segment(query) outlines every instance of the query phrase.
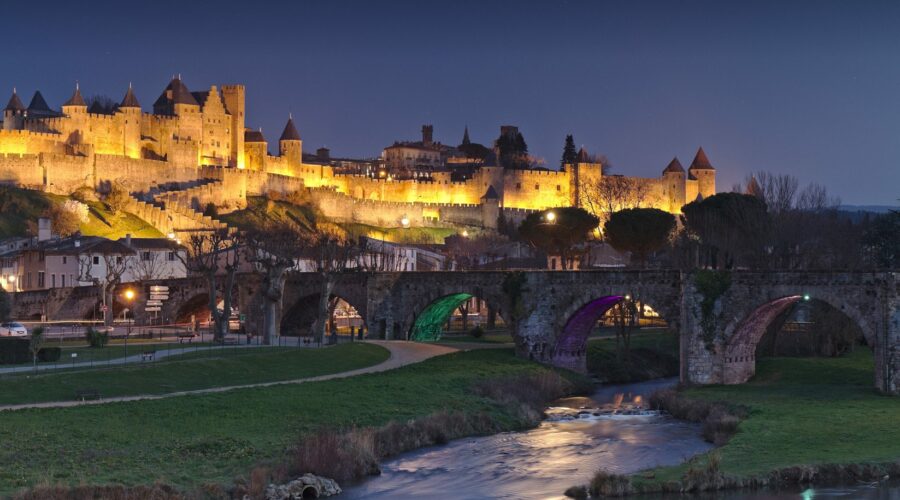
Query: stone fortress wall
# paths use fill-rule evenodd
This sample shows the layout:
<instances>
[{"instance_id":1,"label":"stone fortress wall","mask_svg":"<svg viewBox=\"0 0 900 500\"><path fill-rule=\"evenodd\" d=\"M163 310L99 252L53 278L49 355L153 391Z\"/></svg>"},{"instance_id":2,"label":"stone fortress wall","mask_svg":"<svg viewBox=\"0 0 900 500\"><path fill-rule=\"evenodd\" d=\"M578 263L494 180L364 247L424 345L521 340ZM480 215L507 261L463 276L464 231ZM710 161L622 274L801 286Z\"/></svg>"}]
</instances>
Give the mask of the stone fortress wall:
<instances>
[{"instance_id":1,"label":"stone fortress wall","mask_svg":"<svg viewBox=\"0 0 900 500\"><path fill-rule=\"evenodd\" d=\"M175 182L187 186L181 191L164 190L156 195L156 203L135 196L135 208L154 220L162 220L153 210L174 212L171 218L188 217L195 225L210 226L197 212L211 202L225 212L246 207L246 197L272 192L288 193L307 188L322 212L335 219L390 227L457 224L495 227L501 210L508 220L519 221L532 211L562 206L586 206L584 183L595 183L602 178L602 166L579 155L579 161L558 171L542 169L516 170L484 165L465 181L452 181L450 172L435 172L430 179L397 180L335 173L332 166L302 162L302 140L290 118L278 142L278 155L271 155L264 135L244 127L245 97L243 85L211 86L207 92L190 92L179 78L174 78L153 105L153 114L142 111L130 87L120 105L111 113L89 112L78 87L59 112L24 107L16 94L9 100L0 132L0 181L64 195L86 185L105 191L111 183L120 183L133 193L147 193ZM644 204L677 213L685 203L715 194L715 172L701 149L687 173L675 159L659 178L635 179L646 193ZM186 220L176 223L160 223L160 230L186 226Z\"/></svg>"}]
</instances>

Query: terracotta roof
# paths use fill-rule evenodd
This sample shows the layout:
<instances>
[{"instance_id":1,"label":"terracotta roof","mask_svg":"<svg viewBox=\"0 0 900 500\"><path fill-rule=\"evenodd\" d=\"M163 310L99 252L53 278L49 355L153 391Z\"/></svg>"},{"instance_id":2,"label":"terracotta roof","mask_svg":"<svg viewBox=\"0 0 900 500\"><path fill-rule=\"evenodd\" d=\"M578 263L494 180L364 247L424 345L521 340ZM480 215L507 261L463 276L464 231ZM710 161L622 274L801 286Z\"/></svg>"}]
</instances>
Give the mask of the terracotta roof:
<instances>
[{"instance_id":1,"label":"terracotta roof","mask_svg":"<svg viewBox=\"0 0 900 500\"><path fill-rule=\"evenodd\" d=\"M491 200L498 199L500 198L497 192L494 188L493 185L489 185L489 186L486 192L481 198L482 199L487 199Z\"/></svg>"},{"instance_id":2,"label":"terracotta roof","mask_svg":"<svg viewBox=\"0 0 900 500\"><path fill-rule=\"evenodd\" d=\"M714 170L714 168L709 161L702 147L700 147L688 170Z\"/></svg>"},{"instance_id":3,"label":"terracotta roof","mask_svg":"<svg viewBox=\"0 0 900 500\"><path fill-rule=\"evenodd\" d=\"M133 92L132 86L129 85L128 89L120 105L121 108L140 108L140 105L136 97Z\"/></svg>"},{"instance_id":4,"label":"terracotta roof","mask_svg":"<svg viewBox=\"0 0 900 500\"><path fill-rule=\"evenodd\" d=\"M5 110L14 111L24 111L25 107L15 91L15 89L12 95L9 100Z\"/></svg>"},{"instance_id":5,"label":"terracotta roof","mask_svg":"<svg viewBox=\"0 0 900 500\"><path fill-rule=\"evenodd\" d=\"M663 171L663 173L682 173L686 172L676 156L668 165Z\"/></svg>"},{"instance_id":6,"label":"terracotta roof","mask_svg":"<svg viewBox=\"0 0 900 500\"><path fill-rule=\"evenodd\" d=\"M294 124L292 118L289 118L279 140L282 141L292 140L295 141L300 141L301 137Z\"/></svg>"},{"instance_id":7,"label":"terracotta roof","mask_svg":"<svg viewBox=\"0 0 900 500\"><path fill-rule=\"evenodd\" d=\"M266 141L261 130L257 131L258 130L253 130L247 129L249 130L245 130L244 137L245 143L261 143Z\"/></svg>"},{"instance_id":8,"label":"terracotta roof","mask_svg":"<svg viewBox=\"0 0 900 500\"><path fill-rule=\"evenodd\" d=\"M36 91L30 102L27 109L31 112L52 112L47 103L43 97L40 91Z\"/></svg>"},{"instance_id":9,"label":"terracotta roof","mask_svg":"<svg viewBox=\"0 0 900 500\"><path fill-rule=\"evenodd\" d=\"M74 92L70 99L63 104L63 106L87 106L80 92L79 86L76 83L76 87Z\"/></svg>"}]
</instances>

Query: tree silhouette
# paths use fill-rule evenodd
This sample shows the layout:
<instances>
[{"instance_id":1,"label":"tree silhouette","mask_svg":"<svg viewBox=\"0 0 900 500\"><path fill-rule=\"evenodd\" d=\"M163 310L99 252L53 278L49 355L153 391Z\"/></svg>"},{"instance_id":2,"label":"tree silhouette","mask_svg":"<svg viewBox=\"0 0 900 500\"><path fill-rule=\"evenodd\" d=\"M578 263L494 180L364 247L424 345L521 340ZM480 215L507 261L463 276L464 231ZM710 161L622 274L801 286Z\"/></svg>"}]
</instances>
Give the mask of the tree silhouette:
<instances>
[{"instance_id":1,"label":"tree silhouette","mask_svg":"<svg viewBox=\"0 0 900 500\"><path fill-rule=\"evenodd\" d=\"M605 236L610 245L617 250L631 252L633 260L639 262L643 268L646 264L647 257L664 246L668 240L676 224L675 217L671 214L655 208L637 208L623 210L613 213L605 225Z\"/></svg>"},{"instance_id":2,"label":"tree silhouette","mask_svg":"<svg viewBox=\"0 0 900 500\"><path fill-rule=\"evenodd\" d=\"M561 160L561 168L565 167L565 165L574 165L577 160L577 152L574 141L573 136L570 134L566 136L565 141L564 148Z\"/></svg>"}]
</instances>

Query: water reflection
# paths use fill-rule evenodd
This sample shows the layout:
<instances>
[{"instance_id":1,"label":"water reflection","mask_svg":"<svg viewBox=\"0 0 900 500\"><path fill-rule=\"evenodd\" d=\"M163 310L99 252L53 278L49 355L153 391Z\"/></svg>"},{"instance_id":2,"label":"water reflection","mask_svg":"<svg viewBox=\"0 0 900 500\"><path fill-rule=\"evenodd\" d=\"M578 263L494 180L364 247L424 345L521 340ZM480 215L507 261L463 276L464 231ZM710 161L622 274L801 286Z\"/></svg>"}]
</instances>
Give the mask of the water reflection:
<instances>
[{"instance_id":1,"label":"water reflection","mask_svg":"<svg viewBox=\"0 0 900 500\"><path fill-rule=\"evenodd\" d=\"M707 450L711 446L700 439L699 427L647 411L641 405L645 395L659 388L674 384L674 379L600 389L591 398L571 398L556 402L548 412L550 417L537 428L529 431L453 441L447 445L409 453L382 464L383 474L347 491L344 498L444 498L467 499L504 498L564 498L561 493L569 486L586 482L599 467L618 472L625 473L659 465L676 464L693 455Z\"/></svg>"}]
</instances>

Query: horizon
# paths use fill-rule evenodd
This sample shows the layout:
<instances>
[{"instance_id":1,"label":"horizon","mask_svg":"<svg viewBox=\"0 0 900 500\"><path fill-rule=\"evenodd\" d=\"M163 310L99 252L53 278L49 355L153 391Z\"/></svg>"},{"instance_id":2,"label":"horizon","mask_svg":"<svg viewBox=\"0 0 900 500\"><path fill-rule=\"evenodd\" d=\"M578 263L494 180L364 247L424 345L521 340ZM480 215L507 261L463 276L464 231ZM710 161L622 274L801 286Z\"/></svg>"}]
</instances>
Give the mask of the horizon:
<instances>
[{"instance_id":1,"label":"horizon","mask_svg":"<svg viewBox=\"0 0 900 500\"><path fill-rule=\"evenodd\" d=\"M490 145L504 123L519 126L533 155L544 159L546 168L557 169L565 136L573 133L576 145L610 158L615 173L656 178L674 156L687 165L702 146L718 172L718 189L724 192L757 170L796 176L802 184L821 183L845 205L898 206L900 144L895 139L900 102L895 96L900 83L900 55L888 49L900 41L885 11L900 14L900 6L889 4L844 5L836 2L723 6L708 2L642 4L567 2L559 9L541 4L504 2L438 4L337 2L260 8L259 17L242 16L225 1L210 10L207 5L99 6L88 12L69 5L49 9L41 18L44 28L37 37L28 22L12 24L7 65L21 70L0 80L7 93L15 86L26 105L37 89L55 109L70 96L77 80L84 96L106 95L118 102L131 82L145 112L175 73L194 91L232 82L247 85L247 128L261 128L272 145L292 112L308 154L325 145L339 157L375 157L396 140L417 140L422 123L435 125L435 141L457 145L467 125L473 142ZM131 21L150 19L159 12L177 12L165 18L166 28ZM9 19L26 18L25 7L9 6Z\"/></svg>"}]
</instances>

